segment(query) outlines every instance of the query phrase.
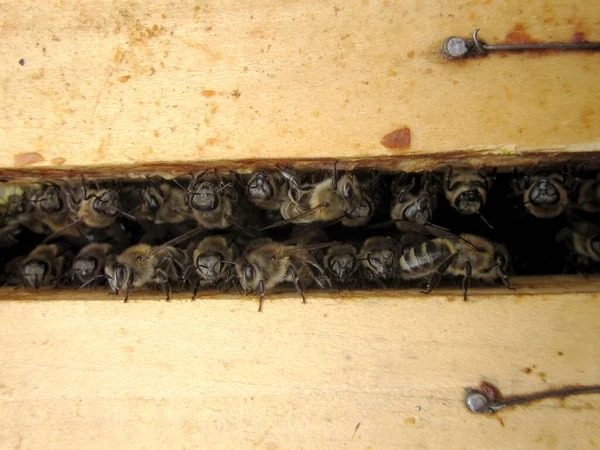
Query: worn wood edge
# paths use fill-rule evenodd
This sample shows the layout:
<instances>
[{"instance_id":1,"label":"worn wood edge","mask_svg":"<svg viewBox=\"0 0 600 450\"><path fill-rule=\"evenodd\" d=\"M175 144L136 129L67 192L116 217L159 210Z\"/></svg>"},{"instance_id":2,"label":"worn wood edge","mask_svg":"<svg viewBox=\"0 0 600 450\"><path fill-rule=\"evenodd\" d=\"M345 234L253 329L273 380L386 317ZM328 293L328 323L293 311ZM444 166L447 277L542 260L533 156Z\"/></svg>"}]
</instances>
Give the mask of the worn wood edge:
<instances>
[{"instance_id":1,"label":"worn wood edge","mask_svg":"<svg viewBox=\"0 0 600 450\"><path fill-rule=\"evenodd\" d=\"M512 297L522 299L543 295L563 297L565 295L592 294L600 300L600 277L587 277L576 275L561 275L559 276L544 276L514 277L511 281L514 291L498 286L472 287L469 291L469 302L476 302L500 300ZM306 291L307 302L335 299L342 301L362 301L379 300L383 301L412 300L445 299L450 302L462 300L463 292L457 288L443 287L427 295L414 288L362 290L329 292L312 289ZM0 289L0 302L13 301L96 301L123 302L123 296L109 295L107 290L102 288L92 291L85 289L61 289L43 288L39 290L6 287ZM201 290L196 297L198 302L205 300L218 300L257 301L257 294L242 295L234 290L220 293L215 290ZM158 291L144 290L133 290L130 297L130 303L149 301L165 301L164 293ZM299 301L299 295L293 290L281 288L265 296L267 301L276 300ZM174 293L171 298L172 302L191 301L191 292Z\"/></svg>"},{"instance_id":2,"label":"worn wood edge","mask_svg":"<svg viewBox=\"0 0 600 450\"><path fill-rule=\"evenodd\" d=\"M257 169L275 169L282 166L292 166L300 170L330 169L336 160L340 170L351 170L363 168L373 168L384 172L438 170L444 170L448 165L459 166L471 166L477 168L497 168L501 171L510 171L515 167L559 166L568 162L585 163L587 169L598 167L600 145L594 144L588 148L570 150L564 147L560 149L530 150L505 147L464 149L451 152L441 152L412 154L408 152L403 155L394 156L382 155L377 157L289 159L248 159L197 161L191 162L170 160L159 163L110 164L87 166L42 166L15 168L0 168L0 179L5 182L17 183L38 179L51 178L74 179L83 174L90 178L119 177L142 178L149 174L162 176L167 179L208 169L217 169L221 172L250 173Z\"/></svg>"}]
</instances>

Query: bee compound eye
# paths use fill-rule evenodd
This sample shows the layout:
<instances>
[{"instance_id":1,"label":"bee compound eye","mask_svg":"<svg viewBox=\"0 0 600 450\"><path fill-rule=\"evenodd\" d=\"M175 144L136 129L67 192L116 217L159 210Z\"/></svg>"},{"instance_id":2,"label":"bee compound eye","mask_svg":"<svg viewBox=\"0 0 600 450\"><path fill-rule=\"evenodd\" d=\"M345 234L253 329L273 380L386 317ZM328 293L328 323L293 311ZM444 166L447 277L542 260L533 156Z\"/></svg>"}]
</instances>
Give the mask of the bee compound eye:
<instances>
[{"instance_id":1,"label":"bee compound eye","mask_svg":"<svg viewBox=\"0 0 600 450\"><path fill-rule=\"evenodd\" d=\"M354 190L352 184L349 182L348 182L344 184L343 191L343 195L346 200L351 200L354 196Z\"/></svg>"},{"instance_id":2,"label":"bee compound eye","mask_svg":"<svg viewBox=\"0 0 600 450\"><path fill-rule=\"evenodd\" d=\"M121 264L117 264L115 270L115 275L117 280L117 285L120 285L124 280L126 275L126 271L125 267Z\"/></svg>"},{"instance_id":3,"label":"bee compound eye","mask_svg":"<svg viewBox=\"0 0 600 450\"><path fill-rule=\"evenodd\" d=\"M244 267L244 276L246 280L247 281L251 281L254 279L255 273L254 269L250 264L246 264Z\"/></svg>"},{"instance_id":4,"label":"bee compound eye","mask_svg":"<svg viewBox=\"0 0 600 450\"><path fill-rule=\"evenodd\" d=\"M160 203L157 197L153 195L152 194L149 198L149 206L151 210L151 211L156 212L160 207Z\"/></svg>"}]
</instances>

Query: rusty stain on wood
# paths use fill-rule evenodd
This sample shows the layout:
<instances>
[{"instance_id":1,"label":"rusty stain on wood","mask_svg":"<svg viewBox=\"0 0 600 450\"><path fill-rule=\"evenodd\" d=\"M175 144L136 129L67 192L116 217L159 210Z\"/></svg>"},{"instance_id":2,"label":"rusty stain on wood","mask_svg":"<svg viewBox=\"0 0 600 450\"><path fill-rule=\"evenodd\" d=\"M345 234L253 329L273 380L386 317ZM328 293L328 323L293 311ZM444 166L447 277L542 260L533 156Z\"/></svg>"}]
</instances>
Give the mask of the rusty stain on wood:
<instances>
[{"instance_id":1,"label":"rusty stain on wood","mask_svg":"<svg viewBox=\"0 0 600 450\"><path fill-rule=\"evenodd\" d=\"M410 128L406 127L402 127L395 130L387 134L382 138L381 143L386 148L394 150L398 150L410 148L411 140L411 133Z\"/></svg>"},{"instance_id":2,"label":"rusty stain on wood","mask_svg":"<svg viewBox=\"0 0 600 450\"><path fill-rule=\"evenodd\" d=\"M46 161L45 159L40 153L34 152L27 152L25 153L19 153L14 155L15 166L26 166Z\"/></svg>"}]
</instances>

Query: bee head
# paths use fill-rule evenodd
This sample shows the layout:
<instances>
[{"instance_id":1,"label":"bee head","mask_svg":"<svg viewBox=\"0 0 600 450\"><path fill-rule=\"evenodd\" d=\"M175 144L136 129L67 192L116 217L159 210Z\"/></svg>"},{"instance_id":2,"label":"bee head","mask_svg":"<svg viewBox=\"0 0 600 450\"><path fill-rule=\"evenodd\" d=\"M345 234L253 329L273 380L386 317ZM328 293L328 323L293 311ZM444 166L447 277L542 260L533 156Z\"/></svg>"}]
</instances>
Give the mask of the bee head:
<instances>
[{"instance_id":1,"label":"bee head","mask_svg":"<svg viewBox=\"0 0 600 450\"><path fill-rule=\"evenodd\" d=\"M273 185L269 177L264 171L260 171L253 174L247 185L247 189L248 195L252 198L259 200L268 200L272 199L275 195Z\"/></svg>"},{"instance_id":2,"label":"bee head","mask_svg":"<svg viewBox=\"0 0 600 450\"><path fill-rule=\"evenodd\" d=\"M219 199L218 190L215 184L210 181L202 181L191 195L191 204L190 206L196 210L203 211L213 211L217 209L219 205Z\"/></svg>"},{"instance_id":3,"label":"bee head","mask_svg":"<svg viewBox=\"0 0 600 450\"><path fill-rule=\"evenodd\" d=\"M484 198L482 194L478 188L470 188L460 193L456 198L453 206L457 210L462 214L469 215L476 214L483 206L485 202Z\"/></svg>"},{"instance_id":4,"label":"bee head","mask_svg":"<svg viewBox=\"0 0 600 450\"><path fill-rule=\"evenodd\" d=\"M24 282L27 287L31 287L37 289L42 285L45 277L49 270L48 264L46 262L39 260L31 260L24 265L22 269L22 277Z\"/></svg>"},{"instance_id":5,"label":"bee head","mask_svg":"<svg viewBox=\"0 0 600 450\"><path fill-rule=\"evenodd\" d=\"M82 283L93 277L97 267L98 267L98 261L94 258L91 257L87 258L83 258L75 259L73 263L73 270L72 268L73 276L76 277Z\"/></svg>"},{"instance_id":6,"label":"bee head","mask_svg":"<svg viewBox=\"0 0 600 450\"><path fill-rule=\"evenodd\" d=\"M532 183L526 201L531 202L534 206L541 207L547 207L555 205L560 201L561 194L556 184L556 181L547 176L538 176Z\"/></svg>"},{"instance_id":7,"label":"bee head","mask_svg":"<svg viewBox=\"0 0 600 450\"><path fill-rule=\"evenodd\" d=\"M341 283L345 284L351 281L352 276L355 271L356 265L356 258L351 254L340 254L330 257L328 263L328 269L335 279Z\"/></svg>"},{"instance_id":8,"label":"bee head","mask_svg":"<svg viewBox=\"0 0 600 450\"><path fill-rule=\"evenodd\" d=\"M112 189L108 189L101 194L101 195L94 197L92 206L94 211L98 213L106 216L113 217L118 214L120 205L119 200L119 195L117 191Z\"/></svg>"},{"instance_id":9,"label":"bee head","mask_svg":"<svg viewBox=\"0 0 600 450\"><path fill-rule=\"evenodd\" d=\"M51 214L59 212L63 210L64 204L61 198L60 193L58 186L52 185L48 185L42 192L38 201L38 207L42 212Z\"/></svg>"},{"instance_id":10,"label":"bee head","mask_svg":"<svg viewBox=\"0 0 600 450\"><path fill-rule=\"evenodd\" d=\"M212 284L216 284L221 278L221 274L224 268L224 258L222 254L217 252L208 252L198 255L196 261L196 269L202 277Z\"/></svg>"},{"instance_id":11,"label":"bee head","mask_svg":"<svg viewBox=\"0 0 600 450\"><path fill-rule=\"evenodd\" d=\"M431 197L427 196L423 196L417 198L413 203L408 204L402 213L403 220L404 220L420 224L424 224L430 222L432 218L435 206Z\"/></svg>"},{"instance_id":12,"label":"bee head","mask_svg":"<svg viewBox=\"0 0 600 450\"><path fill-rule=\"evenodd\" d=\"M390 248L383 248L370 252L367 256L368 268L377 278L385 280L390 279L394 276L396 261L396 256L394 251Z\"/></svg>"}]
</instances>

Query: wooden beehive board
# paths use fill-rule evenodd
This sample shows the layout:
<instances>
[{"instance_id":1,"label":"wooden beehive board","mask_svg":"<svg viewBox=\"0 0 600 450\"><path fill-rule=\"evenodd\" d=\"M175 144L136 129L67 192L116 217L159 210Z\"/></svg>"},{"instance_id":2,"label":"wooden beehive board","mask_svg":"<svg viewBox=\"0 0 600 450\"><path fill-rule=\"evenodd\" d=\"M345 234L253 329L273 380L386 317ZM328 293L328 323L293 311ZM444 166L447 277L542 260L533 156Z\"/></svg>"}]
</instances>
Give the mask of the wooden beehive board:
<instances>
[{"instance_id":1,"label":"wooden beehive board","mask_svg":"<svg viewBox=\"0 0 600 450\"><path fill-rule=\"evenodd\" d=\"M0 132L0 168L95 168L106 165L123 170L152 165L156 168L206 161L261 159L372 158L400 156L409 167L414 156L451 154L462 149L462 158L493 152L505 157L494 162L515 161L510 155L599 150L600 146L600 88L597 82L600 59L593 53L496 55L480 60L447 63L437 53L440 43L450 35L469 36L474 28L481 28L481 38L492 41L599 39L600 3L552 0L526 3L513 1L499 8L491 2L450 1L412 4L368 0L351 2L266 0L254 1L251 10L233 0L201 2L138 4L120 0L110 5L88 2L7 3L2 6L1 50L2 84ZM380 142L385 135L404 126L411 130L410 147L386 149Z\"/></svg>"},{"instance_id":2,"label":"wooden beehive board","mask_svg":"<svg viewBox=\"0 0 600 450\"><path fill-rule=\"evenodd\" d=\"M13 176L91 173L104 174L192 168L206 163L245 169L248 161L294 159L299 161L366 158L378 167L416 169L454 160L494 165L543 162L599 150L600 59L592 54L513 55L456 63L443 62L435 51L448 35L468 36L476 26L488 42L525 39L569 41L575 39L599 40L600 3L575 1L521 2L467 2L317 1L257 0L250 9L231 0L196 3L62 2L25 2L0 4L0 92L0 173ZM157 296L142 294L129 306L101 294L0 291L0 313L0 447L12 448L150 447L393 448L549 448L592 447L598 444L599 399L594 397L556 401L500 414L505 424L464 412L461 388L475 385L485 376L508 393L527 392L561 384L599 383L598 281L575 278L517 280L517 295L498 290L481 291L467 304L443 293L423 299L417 292L356 294L351 298L313 294L305 307L294 297L266 303L264 314L257 314L253 303L231 297L190 302L143 302ZM410 145L389 148L380 144L384 136L400 128L410 128Z\"/></svg>"},{"instance_id":3,"label":"wooden beehive board","mask_svg":"<svg viewBox=\"0 0 600 450\"><path fill-rule=\"evenodd\" d=\"M256 302L236 299L158 302L138 294L130 305L100 293L75 295L92 301L9 301L11 292L4 290L0 304L0 360L2 364L0 383L0 440L3 448L254 448L591 448L600 443L600 395L544 402L530 407L501 412L501 420L468 414L462 403L463 387L474 387L485 377L509 393L523 393L576 382L587 384L598 383L600 295L585 290L598 290L598 279L585 284L573 277L545 284L544 293L532 294L526 282L516 279L517 295L500 290L474 292L471 301L464 304L457 295L436 294L425 298L414 291L399 298L374 292L359 294L353 299L311 294L305 306L293 295L266 302L263 314L256 313ZM64 300L66 294L53 292L45 298Z\"/></svg>"}]
</instances>

